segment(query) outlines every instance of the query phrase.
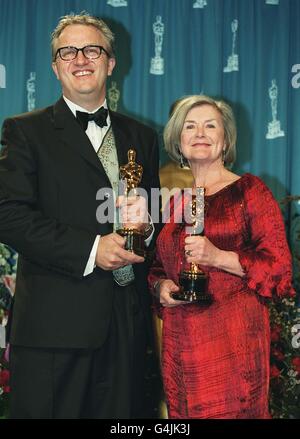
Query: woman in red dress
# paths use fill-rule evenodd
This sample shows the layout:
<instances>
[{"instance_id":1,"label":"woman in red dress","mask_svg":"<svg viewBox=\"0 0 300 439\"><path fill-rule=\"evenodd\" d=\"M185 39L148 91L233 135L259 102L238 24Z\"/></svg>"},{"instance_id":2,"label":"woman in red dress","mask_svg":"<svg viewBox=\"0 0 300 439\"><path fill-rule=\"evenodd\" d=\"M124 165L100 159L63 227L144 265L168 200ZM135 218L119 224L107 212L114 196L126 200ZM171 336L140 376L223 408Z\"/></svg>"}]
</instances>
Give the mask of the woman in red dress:
<instances>
[{"instance_id":1,"label":"woman in red dress","mask_svg":"<svg viewBox=\"0 0 300 439\"><path fill-rule=\"evenodd\" d=\"M268 403L270 348L270 337L268 303L271 298L295 294L291 285L291 258L286 239L284 225L279 207L266 185L258 178L248 173L240 177L224 167L233 163L235 156L236 128L231 108L222 101L217 101L205 96L191 96L182 99L177 103L164 132L165 145L170 156L178 162L186 163L190 166L195 182L195 187L205 187L205 236L186 236L185 224L176 222L183 209L185 201L179 195L171 200L170 221L165 224L157 240L157 254L149 276L150 287L157 300L156 308L163 321L162 346L162 372L169 418L269 418ZM212 304L205 306L175 300L171 295L179 290L178 275L183 258L188 263L197 264L208 275L208 290L213 298Z\"/></svg>"}]
</instances>

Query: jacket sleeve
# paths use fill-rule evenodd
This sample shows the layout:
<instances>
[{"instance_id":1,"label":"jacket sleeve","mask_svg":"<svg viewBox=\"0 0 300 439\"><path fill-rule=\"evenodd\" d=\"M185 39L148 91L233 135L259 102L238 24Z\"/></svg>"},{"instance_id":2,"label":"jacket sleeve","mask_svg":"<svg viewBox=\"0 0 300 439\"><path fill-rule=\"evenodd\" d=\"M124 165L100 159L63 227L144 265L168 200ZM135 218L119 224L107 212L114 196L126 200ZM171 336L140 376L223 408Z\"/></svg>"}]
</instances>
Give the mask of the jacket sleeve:
<instances>
[{"instance_id":1,"label":"jacket sleeve","mask_svg":"<svg viewBox=\"0 0 300 439\"><path fill-rule=\"evenodd\" d=\"M12 247L24 257L45 268L54 270L61 273L81 278L96 236L86 230L61 223L55 218L46 217L39 208L39 179L38 158L35 150L16 119L8 119L3 123L0 159L0 241Z\"/></svg>"},{"instance_id":2,"label":"jacket sleeve","mask_svg":"<svg viewBox=\"0 0 300 439\"><path fill-rule=\"evenodd\" d=\"M292 287L292 269L291 256L286 238L285 228L281 212L278 204L274 198L271 192L261 180L256 177L255 184L251 185L246 191L245 200L245 207L248 229L249 227L249 245L245 250L237 252L239 256L240 263L245 273L245 281L248 288L256 292L260 295L266 297L290 295L294 296L294 291Z\"/></svg>"},{"instance_id":3,"label":"jacket sleeve","mask_svg":"<svg viewBox=\"0 0 300 439\"><path fill-rule=\"evenodd\" d=\"M159 149L157 136L155 134L153 141L150 157L150 163L146 165L151 169L151 173L150 190L154 190L153 194L149 198L148 209L150 213L152 220L154 224L154 233L153 237L149 246L150 251L154 249L156 240L161 228L161 198L160 194L159 165Z\"/></svg>"}]
</instances>

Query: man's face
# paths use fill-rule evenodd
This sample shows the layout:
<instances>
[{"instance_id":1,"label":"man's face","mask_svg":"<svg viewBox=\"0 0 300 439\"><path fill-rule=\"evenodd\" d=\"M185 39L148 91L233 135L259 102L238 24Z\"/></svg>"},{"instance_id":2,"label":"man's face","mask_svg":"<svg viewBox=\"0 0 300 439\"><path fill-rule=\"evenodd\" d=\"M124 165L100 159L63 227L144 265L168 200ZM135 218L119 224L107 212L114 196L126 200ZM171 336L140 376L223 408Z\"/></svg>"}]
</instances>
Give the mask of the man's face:
<instances>
[{"instance_id":1,"label":"man's face","mask_svg":"<svg viewBox=\"0 0 300 439\"><path fill-rule=\"evenodd\" d=\"M92 110L104 101L106 92L106 77L111 75L115 64L115 58L109 58L103 51L99 58L91 60L86 58L80 50L77 56L73 61L63 61L58 54L52 66L58 80L61 82L63 94L73 102L86 108ZM66 27L62 32L56 42L56 50L62 47L73 46L77 48L81 48L90 45L96 45L103 46L108 52L108 46L101 32L93 26L89 25L74 24Z\"/></svg>"}]
</instances>

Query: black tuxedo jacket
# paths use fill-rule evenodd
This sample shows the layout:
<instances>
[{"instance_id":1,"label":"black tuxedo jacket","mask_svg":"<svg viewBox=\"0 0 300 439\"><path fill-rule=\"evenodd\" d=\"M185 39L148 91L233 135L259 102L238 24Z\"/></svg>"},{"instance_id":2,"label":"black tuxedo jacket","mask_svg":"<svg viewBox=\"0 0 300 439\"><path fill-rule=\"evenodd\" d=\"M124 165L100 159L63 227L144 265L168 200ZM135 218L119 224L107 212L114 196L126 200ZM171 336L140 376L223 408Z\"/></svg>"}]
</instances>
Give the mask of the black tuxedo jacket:
<instances>
[{"instance_id":1,"label":"black tuxedo jacket","mask_svg":"<svg viewBox=\"0 0 300 439\"><path fill-rule=\"evenodd\" d=\"M14 248L19 254L16 289L11 332L11 342L18 345L41 347L94 348L101 346L106 337L111 314L113 282L112 273L96 267L91 275L82 277L97 233L103 235L113 232L113 225L109 223L101 224L96 221L96 211L101 201L96 200L96 193L102 187L112 187L89 139L62 98L53 106L7 119L3 124L0 166L0 241ZM158 168L158 147L156 134L152 129L130 118L114 112L109 112L116 142L119 164L127 163L127 151L132 146L137 152L137 161L144 169L141 185L149 192L151 187L159 187ZM134 265L135 276L142 305L146 312L148 294L146 281L147 267L144 263Z\"/></svg>"}]
</instances>

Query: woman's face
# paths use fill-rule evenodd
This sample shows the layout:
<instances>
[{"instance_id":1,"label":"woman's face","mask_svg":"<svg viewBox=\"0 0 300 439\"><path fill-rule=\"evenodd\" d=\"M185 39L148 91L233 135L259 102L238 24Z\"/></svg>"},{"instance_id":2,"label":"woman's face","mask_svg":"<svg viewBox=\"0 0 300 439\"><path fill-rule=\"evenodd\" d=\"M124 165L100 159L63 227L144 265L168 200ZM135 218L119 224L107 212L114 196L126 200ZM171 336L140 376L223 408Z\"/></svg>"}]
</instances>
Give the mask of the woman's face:
<instances>
[{"instance_id":1,"label":"woman's face","mask_svg":"<svg viewBox=\"0 0 300 439\"><path fill-rule=\"evenodd\" d=\"M208 104L204 104L193 108L188 112L185 120L181 134L181 150L183 155L190 163L197 162L201 162L206 163L220 160L221 163L222 159L222 151L224 148L224 129L221 114L212 106Z\"/></svg>"}]
</instances>

